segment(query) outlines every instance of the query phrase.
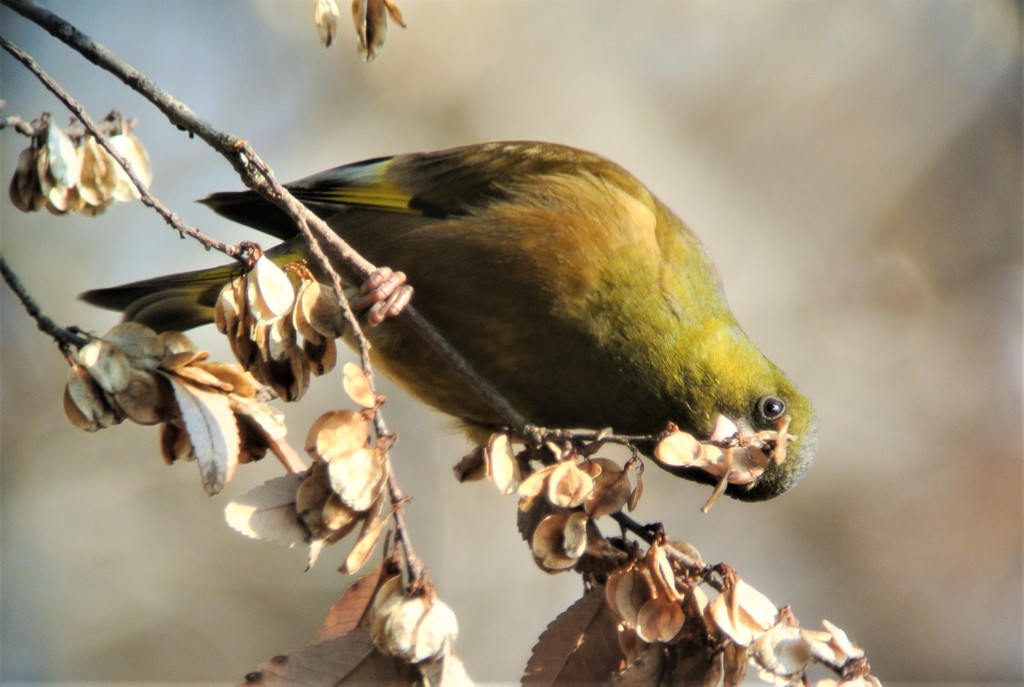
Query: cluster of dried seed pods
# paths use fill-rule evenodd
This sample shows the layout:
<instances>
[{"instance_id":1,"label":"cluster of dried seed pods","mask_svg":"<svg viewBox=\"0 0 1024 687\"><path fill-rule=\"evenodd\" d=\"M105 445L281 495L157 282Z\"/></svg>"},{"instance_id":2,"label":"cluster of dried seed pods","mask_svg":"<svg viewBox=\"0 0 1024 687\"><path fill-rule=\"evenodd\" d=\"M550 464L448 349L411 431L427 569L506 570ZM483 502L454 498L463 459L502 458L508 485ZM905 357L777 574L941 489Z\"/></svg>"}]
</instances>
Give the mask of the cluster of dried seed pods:
<instances>
[{"instance_id":1,"label":"cluster of dried seed pods","mask_svg":"<svg viewBox=\"0 0 1024 687\"><path fill-rule=\"evenodd\" d=\"M92 135L79 132L66 132L51 122L48 115L43 115L29 146L20 153L15 171L9 186L9 195L14 206L26 213L44 208L56 214L78 212L91 216L103 213L113 202L129 202L140 197L139 192L122 167ZM139 180L148 188L152 180L151 166L147 152L124 121L113 114L106 120L115 122L118 130L109 140L114 149L126 160Z\"/></svg>"},{"instance_id":2,"label":"cluster of dried seed pods","mask_svg":"<svg viewBox=\"0 0 1024 687\"><path fill-rule=\"evenodd\" d=\"M360 526L360 533L343 567L343 572L352 573L362 567L378 541L385 522L380 515L388 496L387 486L388 471L384 453L380 446L372 446L370 442L370 427L365 412L338 410L325 413L311 426L306 443L306 450L313 459L313 465L298 486L295 496L295 511L309 534L307 540L312 546L311 557L314 561L321 546L336 543Z\"/></svg>"},{"instance_id":3,"label":"cluster of dried seed pods","mask_svg":"<svg viewBox=\"0 0 1024 687\"><path fill-rule=\"evenodd\" d=\"M616 561L626 554L607 543L594 522L600 517L636 507L642 493L641 464L635 457L622 465L612 459L586 456L575 450L565 453L555 444L547 444L542 452L551 464L529 474L529 462L538 452L526 449L516 456L509 435L493 434L486 446L479 446L454 467L456 478L463 482L487 478L505 495L518 489L519 497L518 529L530 543L535 560L542 569L552 573L593 564L603 567L602 561ZM631 472L637 473L631 481Z\"/></svg>"},{"instance_id":4,"label":"cluster of dried seed pods","mask_svg":"<svg viewBox=\"0 0 1024 687\"><path fill-rule=\"evenodd\" d=\"M725 670L736 682L741 681L748 664L756 668L760 679L778 687L809 684L806 680L807 669L813 662L824 665L851 680L842 684L858 684L864 687L880 687L878 680L871 675L862 650L847 638L843 631L826 620L822 631L801 629L787 606L779 609L765 596L742 580L728 567L724 573L721 592L710 602L700 586L705 568L695 550L685 544L672 544L674 558L665 555L668 547L654 543L641 559L631 561L608 576L605 591L606 603L620 620L619 642L627 665L635 665L653 645L686 645L689 653L717 654L715 646L725 646ZM830 679L818 683L820 687L830 684Z\"/></svg>"},{"instance_id":5,"label":"cluster of dried seed pods","mask_svg":"<svg viewBox=\"0 0 1024 687\"><path fill-rule=\"evenodd\" d=\"M142 425L161 424L160 444L165 461L197 460L205 489L215 494L230 480L238 464L257 460L284 437L285 429L281 415L264 403L265 397L255 380L237 365L207 361L209 353L197 350L185 335L171 331L158 334L141 324L124 322L74 352L64 393L64 410L70 421L83 430L96 431L127 419Z\"/></svg>"},{"instance_id":6,"label":"cluster of dried seed pods","mask_svg":"<svg viewBox=\"0 0 1024 687\"><path fill-rule=\"evenodd\" d=\"M300 398L308 388L311 374L323 375L335 367L337 359L336 339L345 331L341 307L333 290L318 283L303 265L295 264L286 272L264 255L257 259L251 270L233 280L221 292L215 307L215 322L219 331L227 335L232 350L238 360L256 379L269 386L285 400L294 401Z\"/></svg>"},{"instance_id":7,"label":"cluster of dried seed pods","mask_svg":"<svg viewBox=\"0 0 1024 687\"><path fill-rule=\"evenodd\" d=\"M359 40L357 47L359 54L368 61L372 60L378 55L384 44L387 35L388 17L395 23L404 28L406 23L395 0L351 0L351 14ZM340 11L335 0L314 0L314 21L317 27L321 42L326 46L330 46L338 30Z\"/></svg>"},{"instance_id":8,"label":"cluster of dried seed pods","mask_svg":"<svg viewBox=\"0 0 1024 687\"><path fill-rule=\"evenodd\" d=\"M382 514L389 499L388 484L389 470L383 443L372 444L370 422L379 399L369 391L369 383L359 366L349 363L344 366L344 385L348 394L362 408L357 411L344 409L326 412L313 423L307 435L305 449L313 460L312 466L306 471L272 479L226 506L226 519L233 528L252 538L278 542L290 546L305 544L310 547L309 566L314 564L324 546L339 542L359 527L359 533L342 568L343 573L354 573L365 564L383 533L387 519Z\"/></svg>"}]
</instances>

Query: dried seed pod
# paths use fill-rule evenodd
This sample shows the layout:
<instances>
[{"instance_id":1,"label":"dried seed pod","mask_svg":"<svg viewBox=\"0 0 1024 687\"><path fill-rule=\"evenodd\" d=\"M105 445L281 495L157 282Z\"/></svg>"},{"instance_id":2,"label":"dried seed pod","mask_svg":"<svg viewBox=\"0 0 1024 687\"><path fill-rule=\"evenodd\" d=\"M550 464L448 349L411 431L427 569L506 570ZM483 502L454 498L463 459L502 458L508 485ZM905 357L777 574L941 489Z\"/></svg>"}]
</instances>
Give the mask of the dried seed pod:
<instances>
[{"instance_id":1,"label":"dried seed pod","mask_svg":"<svg viewBox=\"0 0 1024 687\"><path fill-rule=\"evenodd\" d=\"M509 494L515 491L521 480L521 474L518 462L512 450L511 444L508 434L497 433L491 435L484 454L487 475L502 494Z\"/></svg>"},{"instance_id":2,"label":"dried seed pod","mask_svg":"<svg viewBox=\"0 0 1024 687\"><path fill-rule=\"evenodd\" d=\"M548 572L557 572L572 568L576 563L586 546L585 523L586 514L578 513L569 514L556 513L544 517L534 530L531 540L531 547L535 560L540 567ZM572 517L583 515L582 527L579 517Z\"/></svg>"},{"instance_id":3,"label":"dried seed pod","mask_svg":"<svg viewBox=\"0 0 1024 687\"><path fill-rule=\"evenodd\" d=\"M73 363L69 370L64 392L63 404L66 416L76 426L86 431L93 431L116 424L120 421L115 411L108 402L99 386L83 366Z\"/></svg>"},{"instance_id":4,"label":"dried seed pod","mask_svg":"<svg viewBox=\"0 0 1024 687\"><path fill-rule=\"evenodd\" d=\"M263 254L257 259L255 264L246 277L248 282L247 293L248 305L260 321L269 321L291 313L295 297L295 289L287 274Z\"/></svg>"},{"instance_id":5,"label":"dried seed pod","mask_svg":"<svg viewBox=\"0 0 1024 687\"><path fill-rule=\"evenodd\" d=\"M23 212L33 212L38 210L46 204L46 195L42 192L38 170L38 157L41 151L33 145L21 151L17 160L15 172L11 179L9 187L9 196L13 205Z\"/></svg>"},{"instance_id":6,"label":"dried seed pod","mask_svg":"<svg viewBox=\"0 0 1024 687\"><path fill-rule=\"evenodd\" d=\"M340 17L340 12L334 0L315 0L314 13L314 20L322 43L326 46L330 46L338 30L338 21Z\"/></svg>"},{"instance_id":7,"label":"dried seed pod","mask_svg":"<svg viewBox=\"0 0 1024 687\"><path fill-rule=\"evenodd\" d=\"M411 663L417 663L435 658L446 652L457 636L458 629L456 617L448 606L436 598L424 597L405 598L391 607L384 627L385 649L387 653Z\"/></svg>"},{"instance_id":8,"label":"dried seed pod","mask_svg":"<svg viewBox=\"0 0 1024 687\"><path fill-rule=\"evenodd\" d=\"M129 382L131 366L127 357L119 347L102 339L94 339L73 354L76 360L89 374L103 390L109 393L116 393L125 389Z\"/></svg>"},{"instance_id":9,"label":"dried seed pod","mask_svg":"<svg viewBox=\"0 0 1024 687\"><path fill-rule=\"evenodd\" d=\"M547 481L547 500L555 506L566 508L574 508L582 504L593 490L593 478L577 466L574 460L570 458L558 464L552 472Z\"/></svg>"},{"instance_id":10,"label":"dried seed pod","mask_svg":"<svg viewBox=\"0 0 1024 687\"><path fill-rule=\"evenodd\" d=\"M135 136L129 133L124 133L110 137L111 144L128 163L136 177L141 181L143 187L148 188L152 181L152 169L148 153ZM111 157L117 180L111 191L113 199L122 202L129 202L142 196L119 163Z\"/></svg>"},{"instance_id":11,"label":"dried seed pod","mask_svg":"<svg viewBox=\"0 0 1024 687\"><path fill-rule=\"evenodd\" d=\"M141 425L154 425L168 419L169 408L173 407L173 399L165 381L159 379L150 372L133 368L129 372L129 382L125 389L113 394L113 400L127 418Z\"/></svg>"},{"instance_id":12,"label":"dried seed pod","mask_svg":"<svg viewBox=\"0 0 1024 687\"><path fill-rule=\"evenodd\" d=\"M170 465L179 460L184 461L191 461L195 459L194 449L188 434L178 422L167 422L161 426L160 441L161 453L166 464Z\"/></svg>"},{"instance_id":13,"label":"dried seed pod","mask_svg":"<svg viewBox=\"0 0 1024 687\"><path fill-rule=\"evenodd\" d=\"M385 469L380 450L361 448L349 452L333 456L328 466L331 488L347 506L358 511L367 511L380 494L384 485Z\"/></svg>"},{"instance_id":14,"label":"dried seed pod","mask_svg":"<svg viewBox=\"0 0 1024 687\"><path fill-rule=\"evenodd\" d=\"M485 456L486 450L486 446L478 445L469 453L464 456L452 469L458 482L477 481L487 478L488 474Z\"/></svg>"},{"instance_id":15,"label":"dried seed pod","mask_svg":"<svg viewBox=\"0 0 1024 687\"><path fill-rule=\"evenodd\" d=\"M348 409L327 411L314 421L306 437L305 449L310 455L323 461L330 462L333 458L367 446L370 438L370 426L365 417Z\"/></svg>"},{"instance_id":16,"label":"dried seed pod","mask_svg":"<svg viewBox=\"0 0 1024 687\"><path fill-rule=\"evenodd\" d=\"M322 285L314 280L310 280L305 282L297 299L296 314L296 327L304 337L312 339L314 334L329 339L339 338L345 332L345 324L340 303L333 289ZM301 320L302 328L298 327Z\"/></svg>"},{"instance_id":17,"label":"dried seed pod","mask_svg":"<svg viewBox=\"0 0 1024 687\"><path fill-rule=\"evenodd\" d=\"M115 168L117 164L101 146L93 136L89 135L83 138L78 147L78 151L80 167L80 176L77 188L81 198L92 210L87 212L91 214L97 214L107 208L113 201L113 190L117 182L117 177Z\"/></svg>"},{"instance_id":18,"label":"dried seed pod","mask_svg":"<svg viewBox=\"0 0 1024 687\"><path fill-rule=\"evenodd\" d=\"M343 368L343 385L346 392L353 401L365 408L371 409L377 406L377 398L372 389L366 373L357 364L347 362Z\"/></svg>"},{"instance_id":19,"label":"dried seed pod","mask_svg":"<svg viewBox=\"0 0 1024 687\"><path fill-rule=\"evenodd\" d=\"M747 646L775 623L777 609L765 596L738 578L733 585L729 586L710 603L706 611L706 616L721 632L740 646Z\"/></svg>"},{"instance_id":20,"label":"dried seed pod","mask_svg":"<svg viewBox=\"0 0 1024 687\"><path fill-rule=\"evenodd\" d=\"M154 330L138 323L129 321L120 323L112 328L104 335L103 339L119 347L129 359L132 367L141 370L150 371L157 370L165 354L165 343Z\"/></svg>"},{"instance_id":21,"label":"dried seed pod","mask_svg":"<svg viewBox=\"0 0 1024 687\"><path fill-rule=\"evenodd\" d=\"M614 572L609 577L606 589L606 598L610 607L627 626L636 627L640 610L648 600L654 596L649 579L645 573L634 565L629 565Z\"/></svg>"},{"instance_id":22,"label":"dried seed pod","mask_svg":"<svg viewBox=\"0 0 1024 687\"><path fill-rule=\"evenodd\" d=\"M676 600L663 597L656 597L645 602L638 614L636 630L639 638L647 642L669 642L677 635L682 628L685 621L685 615L680 605Z\"/></svg>"}]
</instances>

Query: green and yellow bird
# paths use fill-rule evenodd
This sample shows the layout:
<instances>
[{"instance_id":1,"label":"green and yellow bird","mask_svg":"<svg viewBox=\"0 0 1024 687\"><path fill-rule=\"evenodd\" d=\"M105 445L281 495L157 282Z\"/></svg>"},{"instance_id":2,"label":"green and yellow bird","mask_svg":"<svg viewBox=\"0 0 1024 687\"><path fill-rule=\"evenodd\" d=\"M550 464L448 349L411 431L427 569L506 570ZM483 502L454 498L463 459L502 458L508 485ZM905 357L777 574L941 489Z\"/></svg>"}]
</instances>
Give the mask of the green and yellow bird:
<instances>
[{"instance_id":1,"label":"green and yellow bird","mask_svg":"<svg viewBox=\"0 0 1024 687\"><path fill-rule=\"evenodd\" d=\"M699 438L708 436L719 413L756 431L774 429L784 415L790 416L789 434L795 435L781 464L772 463L751 485L730 484L726 493L743 500L764 500L781 494L797 484L816 452L816 420L810 401L750 341L729 309L717 271L696 235L624 168L597 155L561 145L531 142L495 142L440 151L378 158L331 169L287 185L289 190L370 261L407 273L417 308L528 421L544 427L610 429L627 435L660 433L670 421ZM500 417L398 317L368 331L378 365L415 396L461 421L476 436L501 424ZM88 292L82 298L160 330L186 328L212 321L215 298L233 272L227 266ZM306 245L284 213L251 191L214 194L203 201L220 214L285 241L267 253L280 263L306 258ZM702 472L682 470L683 476L705 482L714 480Z\"/></svg>"}]
</instances>

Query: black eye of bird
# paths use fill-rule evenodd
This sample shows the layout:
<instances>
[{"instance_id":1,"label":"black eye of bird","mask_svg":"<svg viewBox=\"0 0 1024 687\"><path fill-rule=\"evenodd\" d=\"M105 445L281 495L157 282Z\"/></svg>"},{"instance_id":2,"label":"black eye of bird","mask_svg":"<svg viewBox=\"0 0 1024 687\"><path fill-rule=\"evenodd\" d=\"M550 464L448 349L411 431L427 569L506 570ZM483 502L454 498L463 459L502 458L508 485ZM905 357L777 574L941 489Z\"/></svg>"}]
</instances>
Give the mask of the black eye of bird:
<instances>
[{"instance_id":1,"label":"black eye of bird","mask_svg":"<svg viewBox=\"0 0 1024 687\"><path fill-rule=\"evenodd\" d=\"M786 409L785 402L780 398L773 396L766 396L759 400L758 409L759 413L763 419L770 422L779 419L784 413Z\"/></svg>"}]
</instances>

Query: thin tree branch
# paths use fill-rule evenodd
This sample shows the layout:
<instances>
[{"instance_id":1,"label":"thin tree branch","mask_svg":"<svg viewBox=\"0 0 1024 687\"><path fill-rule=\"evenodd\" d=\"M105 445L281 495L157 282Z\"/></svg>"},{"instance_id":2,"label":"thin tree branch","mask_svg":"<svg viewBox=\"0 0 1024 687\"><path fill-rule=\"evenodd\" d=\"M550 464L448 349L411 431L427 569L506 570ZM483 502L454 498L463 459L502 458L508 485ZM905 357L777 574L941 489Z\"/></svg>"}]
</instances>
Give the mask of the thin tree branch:
<instances>
[{"instance_id":1,"label":"thin tree branch","mask_svg":"<svg viewBox=\"0 0 1024 687\"><path fill-rule=\"evenodd\" d=\"M61 327L43 313L18 277L8 265L2 256L0 256L0 271L4 280L19 299L28 315L36 321L38 329L52 337L65 352L74 349L80 348L88 343L89 339L78 332Z\"/></svg>"}]
</instances>

